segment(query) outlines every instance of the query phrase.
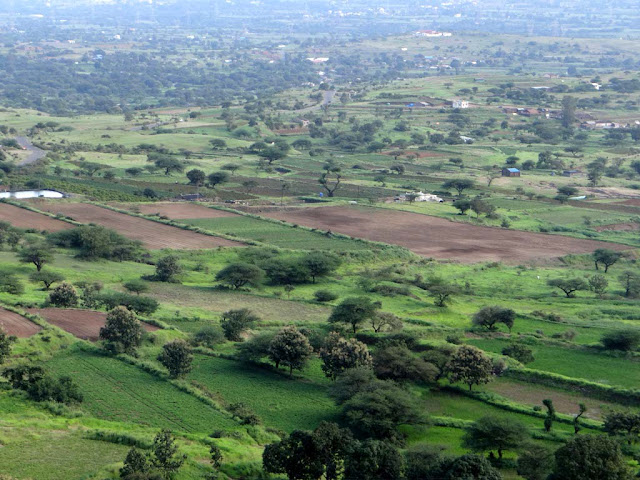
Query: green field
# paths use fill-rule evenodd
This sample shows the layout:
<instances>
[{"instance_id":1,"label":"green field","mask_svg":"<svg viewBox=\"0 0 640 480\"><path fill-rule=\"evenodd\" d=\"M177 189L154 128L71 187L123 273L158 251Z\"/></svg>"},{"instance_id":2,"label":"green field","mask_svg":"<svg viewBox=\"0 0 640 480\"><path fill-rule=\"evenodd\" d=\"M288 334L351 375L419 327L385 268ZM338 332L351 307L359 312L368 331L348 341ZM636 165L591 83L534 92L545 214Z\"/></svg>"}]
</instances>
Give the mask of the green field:
<instances>
[{"instance_id":1,"label":"green field","mask_svg":"<svg viewBox=\"0 0 640 480\"><path fill-rule=\"evenodd\" d=\"M220 358L197 356L194 363L194 369L189 378L202 384L210 391L220 396L228 403L242 402L254 410L267 426L286 431L297 429L313 429L323 420L330 421L336 419L337 409L326 394L326 388L307 380L292 380L283 374Z\"/></svg>"},{"instance_id":2,"label":"green field","mask_svg":"<svg viewBox=\"0 0 640 480\"><path fill-rule=\"evenodd\" d=\"M214 430L235 428L236 424L231 420L200 400L182 391L165 381L118 360L89 352L79 351L59 354L46 364L47 368L61 375L71 375L78 384L85 399L82 406L92 415L100 419L134 423L159 428L169 428L177 431L206 433Z\"/></svg>"}]
</instances>

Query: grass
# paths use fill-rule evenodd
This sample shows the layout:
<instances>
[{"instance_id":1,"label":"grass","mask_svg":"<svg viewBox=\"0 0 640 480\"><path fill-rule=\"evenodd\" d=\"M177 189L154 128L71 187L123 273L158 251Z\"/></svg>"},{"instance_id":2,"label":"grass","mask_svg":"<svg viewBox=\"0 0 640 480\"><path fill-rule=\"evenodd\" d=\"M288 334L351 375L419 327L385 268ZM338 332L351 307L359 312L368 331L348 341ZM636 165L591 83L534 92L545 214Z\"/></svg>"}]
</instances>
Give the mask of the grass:
<instances>
[{"instance_id":1,"label":"grass","mask_svg":"<svg viewBox=\"0 0 640 480\"><path fill-rule=\"evenodd\" d=\"M40 480L77 479L84 478L123 460L130 447L82 438L81 433L61 430L52 430L48 431L26 428L5 427L0 430L2 445L0 452L0 463L2 467L2 473L18 478L36 478Z\"/></svg>"},{"instance_id":2,"label":"grass","mask_svg":"<svg viewBox=\"0 0 640 480\"><path fill-rule=\"evenodd\" d=\"M302 250L358 251L371 248L367 244L353 240L328 237L321 233L316 233L300 228L294 228L267 221L244 217L229 217L225 218L180 220L181 222L200 227L215 233L223 233L253 240L283 248Z\"/></svg>"},{"instance_id":3,"label":"grass","mask_svg":"<svg viewBox=\"0 0 640 480\"><path fill-rule=\"evenodd\" d=\"M535 361L526 367L551 372L571 377L584 379L605 384L631 388L637 388L640 381L640 369L632 367L637 366L638 362L629 358L620 357L620 358L606 356L583 350L544 345L537 345L533 346ZM468 342L487 351L498 353L507 345L508 341L498 340L479 339Z\"/></svg>"},{"instance_id":4,"label":"grass","mask_svg":"<svg viewBox=\"0 0 640 480\"><path fill-rule=\"evenodd\" d=\"M45 364L47 368L59 375L69 375L78 383L80 390L85 397L82 408L97 418L115 421L130 422L160 428L169 428L176 431L209 433L218 429L230 429L236 427L235 423L208 405L172 385L166 381L116 359L76 349L75 351L61 353Z\"/></svg>"},{"instance_id":5,"label":"grass","mask_svg":"<svg viewBox=\"0 0 640 480\"><path fill-rule=\"evenodd\" d=\"M193 370L188 379L196 381L229 403L242 402L249 406L264 422L265 426L287 431L298 429L313 429L323 420L334 421L338 410L326 394L326 388L306 380L290 379L285 375L268 370L221 358L215 358L196 355Z\"/></svg>"}]
</instances>

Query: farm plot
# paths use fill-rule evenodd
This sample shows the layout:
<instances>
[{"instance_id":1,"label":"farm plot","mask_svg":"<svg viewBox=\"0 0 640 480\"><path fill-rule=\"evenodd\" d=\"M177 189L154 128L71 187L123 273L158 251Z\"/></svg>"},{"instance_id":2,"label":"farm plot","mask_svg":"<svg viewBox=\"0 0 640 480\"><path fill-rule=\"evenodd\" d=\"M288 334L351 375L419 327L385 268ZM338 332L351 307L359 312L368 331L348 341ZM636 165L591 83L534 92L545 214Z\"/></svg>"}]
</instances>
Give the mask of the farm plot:
<instances>
[{"instance_id":1,"label":"farm plot","mask_svg":"<svg viewBox=\"0 0 640 480\"><path fill-rule=\"evenodd\" d=\"M79 203L60 203L56 204L46 203L39 208L54 213L61 213L72 218L78 222L99 224L117 231L131 239L141 241L147 248L154 249L201 249L214 248L220 246L240 246L240 243L216 237L204 235L121 213L97 206Z\"/></svg>"},{"instance_id":2,"label":"farm plot","mask_svg":"<svg viewBox=\"0 0 640 480\"><path fill-rule=\"evenodd\" d=\"M100 328L104 326L106 319L106 313L86 310L47 308L37 309L29 309L29 313L40 315L48 322L70 333L83 340L98 341ZM159 328L153 325L143 322L141 322L143 328L149 332L158 330Z\"/></svg>"},{"instance_id":3,"label":"farm plot","mask_svg":"<svg viewBox=\"0 0 640 480\"><path fill-rule=\"evenodd\" d=\"M226 359L196 355L194 359L194 368L188 379L194 380L230 403L242 402L254 410L267 426L290 431L296 429L313 429L323 420L335 420L337 409L332 400L327 397L325 387L308 381L293 381L286 376L266 369L252 368L240 362Z\"/></svg>"},{"instance_id":4,"label":"farm plot","mask_svg":"<svg viewBox=\"0 0 640 480\"><path fill-rule=\"evenodd\" d=\"M329 207L301 208L297 210L263 213L269 217L371 240L403 246L420 255L442 259L452 259L468 263L484 261L502 261L512 264L535 259L553 258L572 253L587 253L599 248L609 248L621 251L625 246L610 243L578 239L555 235L548 235L452 222L445 219L407 212L371 208L335 206Z\"/></svg>"},{"instance_id":5,"label":"farm plot","mask_svg":"<svg viewBox=\"0 0 640 480\"><path fill-rule=\"evenodd\" d=\"M84 397L82 408L94 416L101 419L126 422L158 428L168 428L175 431L210 433L217 429L229 429L237 426L234 421L222 414L211 406L164 380L114 358L90 352L75 349L58 355L44 365L58 375L69 375L74 379Z\"/></svg>"},{"instance_id":6,"label":"farm plot","mask_svg":"<svg viewBox=\"0 0 640 480\"><path fill-rule=\"evenodd\" d=\"M210 219L204 218L186 219L182 222L192 225L197 226L213 233L221 233L233 235L239 237L258 241L283 248L306 250L355 251L367 249L371 251L371 246L364 242L355 240L328 236L321 232L313 232L303 229L280 224L270 221L236 215L235 217Z\"/></svg>"},{"instance_id":7,"label":"farm plot","mask_svg":"<svg viewBox=\"0 0 640 480\"><path fill-rule=\"evenodd\" d=\"M158 203L133 205L118 205L118 207L128 209L132 211L136 210L145 215L154 215L156 214L177 220L182 219L209 219L214 218L237 217L238 215L230 212L209 208L205 206L192 203L166 202L156 202Z\"/></svg>"},{"instance_id":8,"label":"farm plot","mask_svg":"<svg viewBox=\"0 0 640 480\"><path fill-rule=\"evenodd\" d=\"M38 333L41 329L41 327L22 316L4 309L0 307L0 328L3 328L7 334L16 336L22 338L26 338Z\"/></svg>"},{"instance_id":9,"label":"farm plot","mask_svg":"<svg viewBox=\"0 0 640 480\"><path fill-rule=\"evenodd\" d=\"M12 226L23 229L34 229L40 231L56 232L62 230L74 228L72 224L61 221L47 216L5 203L0 203L0 221L9 222Z\"/></svg>"}]
</instances>

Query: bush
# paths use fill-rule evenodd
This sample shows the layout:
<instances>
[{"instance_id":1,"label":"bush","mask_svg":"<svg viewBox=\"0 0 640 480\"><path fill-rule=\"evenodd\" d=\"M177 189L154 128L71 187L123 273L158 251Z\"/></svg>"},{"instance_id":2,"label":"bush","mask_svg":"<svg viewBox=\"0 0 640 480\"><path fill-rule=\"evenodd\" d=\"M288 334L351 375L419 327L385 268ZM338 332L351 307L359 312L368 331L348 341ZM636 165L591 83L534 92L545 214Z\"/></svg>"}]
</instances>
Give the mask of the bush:
<instances>
[{"instance_id":1,"label":"bush","mask_svg":"<svg viewBox=\"0 0 640 480\"><path fill-rule=\"evenodd\" d=\"M75 307L78 303L78 296L76 290L71 284L64 282L59 285L50 293L48 301L52 305L59 307Z\"/></svg>"},{"instance_id":2,"label":"bush","mask_svg":"<svg viewBox=\"0 0 640 480\"><path fill-rule=\"evenodd\" d=\"M23 283L14 275L2 275L0 278L0 292L8 293L14 295L22 295L25 290Z\"/></svg>"},{"instance_id":3,"label":"bush","mask_svg":"<svg viewBox=\"0 0 640 480\"><path fill-rule=\"evenodd\" d=\"M110 292L96 296L95 300L97 304L102 305L107 311L119 306L123 306L139 315L151 315L158 309L159 303L153 298L136 295L120 292Z\"/></svg>"},{"instance_id":4,"label":"bush","mask_svg":"<svg viewBox=\"0 0 640 480\"><path fill-rule=\"evenodd\" d=\"M531 349L521 344L512 344L502 349L502 354L510 357L515 359L524 364L530 363L535 360L533 353Z\"/></svg>"},{"instance_id":5,"label":"bush","mask_svg":"<svg viewBox=\"0 0 640 480\"><path fill-rule=\"evenodd\" d=\"M290 258L286 259L280 259L276 258L265 261L260 265L265 272L270 282L275 285L290 285L306 283L310 276L310 272L306 265L302 263L299 259Z\"/></svg>"},{"instance_id":6,"label":"bush","mask_svg":"<svg viewBox=\"0 0 640 480\"><path fill-rule=\"evenodd\" d=\"M199 346L204 346L212 348L216 345L225 342L225 337L224 333L221 328L209 325L203 327L194 334L192 338L192 344Z\"/></svg>"},{"instance_id":7,"label":"bush","mask_svg":"<svg viewBox=\"0 0 640 480\"><path fill-rule=\"evenodd\" d=\"M612 332L606 334L600 339L605 349L612 350L632 351L636 349L640 343L640 330L625 329Z\"/></svg>"},{"instance_id":8,"label":"bush","mask_svg":"<svg viewBox=\"0 0 640 480\"><path fill-rule=\"evenodd\" d=\"M327 302L335 300L338 298L338 295L330 291L326 290L318 290L314 292L314 299L318 302Z\"/></svg>"}]
</instances>

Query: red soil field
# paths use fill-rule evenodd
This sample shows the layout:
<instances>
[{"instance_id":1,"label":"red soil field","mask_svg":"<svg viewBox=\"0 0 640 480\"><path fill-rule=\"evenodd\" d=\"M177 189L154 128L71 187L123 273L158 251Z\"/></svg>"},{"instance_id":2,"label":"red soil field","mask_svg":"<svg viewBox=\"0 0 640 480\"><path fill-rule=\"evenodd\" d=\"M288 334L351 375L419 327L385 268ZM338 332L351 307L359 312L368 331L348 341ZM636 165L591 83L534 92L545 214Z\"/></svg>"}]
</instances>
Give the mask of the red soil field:
<instances>
[{"instance_id":1,"label":"red soil field","mask_svg":"<svg viewBox=\"0 0 640 480\"><path fill-rule=\"evenodd\" d=\"M41 329L41 327L32 322L28 319L22 316L7 310L0 308L0 325L9 335L13 335L22 338L26 338L38 333Z\"/></svg>"},{"instance_id":2,"label":"red soil field","mask_svg":"<svg viewBox=\"0 0 640 480\"><path fill-rule=\"evenodd\" d=\"M555 258L571 253L587 253L599 248L607 248L618 250L629 248L618 244L571 238L565 236L534 233L459 223L436 217L401 211L375 208L335 206L329 207L301 208L297 210L264 213L264 215L293 223L405 247L419 255L441 259L450 259L468 263L487 261L500 261L515 264L525 261Z\"/></svg>"},{"instance_id":3,"label":"red soil field","mask_svg":"<svg viewBox=\"0 0 640 480\"><path fill-rule=\"evenodd\" d=\"M595 230L599 232L610 230L611 231L631 231L640 230L640 223L619 223L617 224L602 225L600 226L594 227L594 231Z\"/></svg>"},{"instance_id":4,"label":"red soil field","mask_svg":"<svg viewBox=\"0 0 640 480\"><path fill-rule=\"evenodd\" d=\"M0 203L0 221L4 221L8 222L15 227L25 229L35 229L41 231L45 230L49 232L54 232L67 229L74 228L74 225L53 218L18 207L8 204Z\"/></svg>"},{"instance_id":5,"label":"red soil field","mask_svg":"<svg viewBox=\"0 0 640 480\"><path fill-rule=\"evenodd\" d=\"M191 203L185 203L171 202L136 205L119 205L120 208L134 211L134 208L144 215L153 215L158 214L175 220L182 219L220 218L238 216L236 214L220 210L212 209L202 205Z\"/></svg>"},{"instance_id":6,"label":"red soil field","mask_svg":"<svg viewBox=\"0 0 640 480\"><path fill-rule=\"evenodd\" d=\"M184 230L141 218L128 215L93 205L78 203L47 203L38 206L42 209L54 213L61 213L81 223L94 223L114 230L131 239L141 241L148 249L206 249L221 246L239 246L243 244L218 237L210 236Z\"/></svg>"},{"instance_id":7,"label":"red soil field","mask_svg":"<svg viewBox=\"0 0 640 480\"><path fill-rule=\"evenodd\" d=\"M104 326L106 319L106 313L87 310L67 309L47 308L39 309L29 309L30 313L39 315L51 324L57 326L81 339L93 341L98 341L100 328ZM141 322L143 328L149 332L159 330L156 326Z\"/></svg>"}]
</instances>

